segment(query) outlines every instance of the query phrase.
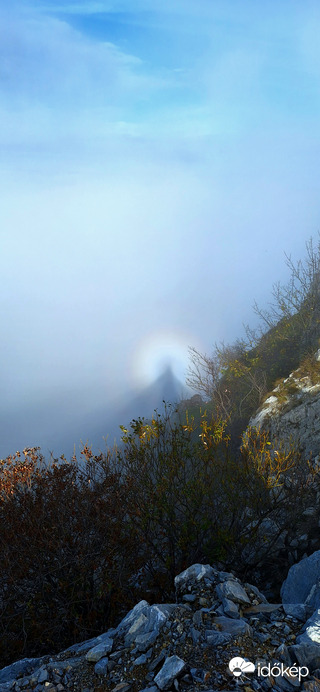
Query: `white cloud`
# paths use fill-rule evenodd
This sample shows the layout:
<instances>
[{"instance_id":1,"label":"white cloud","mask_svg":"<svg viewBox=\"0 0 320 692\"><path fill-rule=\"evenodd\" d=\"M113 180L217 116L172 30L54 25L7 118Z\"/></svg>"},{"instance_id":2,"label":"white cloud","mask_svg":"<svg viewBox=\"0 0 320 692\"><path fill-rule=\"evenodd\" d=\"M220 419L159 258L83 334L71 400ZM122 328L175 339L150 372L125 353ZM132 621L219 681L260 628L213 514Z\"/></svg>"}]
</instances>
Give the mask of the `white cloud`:
<instances>
[{"instance_id":1,"label":"white cloud","mask_svg":"<svg viewBox=\"0 0 320 692\"><path fill-rule=\"evenodd\" d=\"M40 7L40 10L44 12L57 13L75 14L88 15L102 13L112 12L114 8L114 2L109 2L105 1L101 2L93 0L86 2L78 2L77 0L73 2L55 2L49 3L44 2Z\"/></svg>"},{"instance_id":2,"label":"white cloud","mask_svg":"<svg viewBox=\"0 0 320 692\"><path fill-rule=\"evenodd\" d=\"M113 43L92 41L62 21L51 17L32 16L23 18L11 17L2 15L0 19L0 58L1 62L0 83L2 98L14 102L53 103L59 101L74 108L76 104L92 106L111 104L126 94L126 98L141 92L152 85L144 75L139 73L142 64L138 57L123 53Z\"/></svg>"},{"instance_id":3,"label":"white cloud","mask_svg":"<svg viewBox=\"0 0 320 692\"><path fill-rule=\"evenodd\" d=\"M86 156L88 147L102 150L114 145L113 138L138 136L133 114L136 104L167 86L168 80L150 73L139 57L121 50L113 43L93 40L71 27L66 21L34 12L19 13L12 10L0 12L0 112L1 122L0 141L9 164L11 157L15 166L19 155L21 160L49 157L67 157L73 154L78 159L80 151Z\"/></svg>"}]
</instances>

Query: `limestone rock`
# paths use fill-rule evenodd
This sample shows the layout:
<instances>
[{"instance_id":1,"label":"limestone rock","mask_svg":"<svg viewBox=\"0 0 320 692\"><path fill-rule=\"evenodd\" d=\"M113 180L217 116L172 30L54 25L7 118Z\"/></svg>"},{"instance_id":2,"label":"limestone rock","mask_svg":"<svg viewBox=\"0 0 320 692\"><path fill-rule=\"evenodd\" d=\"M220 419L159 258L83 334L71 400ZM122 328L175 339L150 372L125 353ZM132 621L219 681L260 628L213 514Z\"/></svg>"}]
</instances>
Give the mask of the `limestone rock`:
<instances>
[{"instance_id":1,"label":"limestone rock","mask_svg":"<svg viewBox=\"0 0 320 692\"><path fill-rule=\"evenodd\" d=\"M199 582L204 579L208 579L214 581L216 573L213 568L209 565L194 564L183 572L175 577L174 583L177 590L184 590L190 583L195 582Z\"/></svg>"},{"instance_id":2,"label":"limestone rock","mask_svg":"<svg viewBox=\"0 0 320 692\"><path fill-rule=\"evenodd\" d=\"M232 572L223 572L213 566L195 564L176 578L177 592L180 599L177 603L148 605L147 601L140 601L123 619L117 627L89 640L75 645L55 656L19 661L1 671L0 692L66 692L74 690L81 692L103 688L115 692L156 692L160 690L183 690L187 692L217 692L221 690L233 692L239 688L239 680L231 675L228 666L231 658L244 656L256 665L258 661L282 661L285 666L308 666L310 674L304 685L308 682L310 691L315 692L320 661L320 619L318 611L302 625L301 619L307 611L300 608L300 604L287 604L290 612L286 613L282 605L269 603L256 586L241 583ZM269 692L270 686L277 692L289 692L298 689L295 677L261 681L252 676L248 681L240 680L246 690ZM183 598L185 590L192 598L186 602ZM306 573L298 570L299 578ZM290 578L283 590L291 585Z\"/></svg>"},{"instance_id":3,"label":"limestone rock","mask_svg":"<svg viewBox=\"0 0 320 692\"><path fill-rule=\"evenodd\" d=\"M247 595L245 590L240 584L232 580L228 580L219 585L215 588L219 597L228 599L236 603L243 604L250 604L250 600Z\"/></svg>"},{"instance_id":4,"label":"limestone rock","mask_svg":"<svg viewBox=\"0 0 320 692\"><path fill-rule=\"evenodd\" d=\"M314 382L311 377L300 368L293 372L278 385L274 389L255 415L250 421L249 425L267 431L273 439L281 440L286 444L292 441L299 444L301 451L307 458L319 448L320 432L320 374L319 381ZM314 360L319 360L317 351Z\"/></svg>"},{"instance_id":5,"label":"limestone rock","mask_svg":"<svg viewBox=\"0 0 320 692\"><path fill-rule=\"evenodd\" d=\"M300 561L289 569L288 575L281 588L281 595L283 603L294 604L306 604L309 610L309 613L320 607L320 550L316 552Z\"/></svg>"},{"instance_id":6,"label":"limestone rock","mask_svg":"<svg viewBox=\"0 0 320 692\"><path fill-rule=\"evenodd\" d=\"M289 647L289 653L292 660L297 661L300 666L307 666L311 672L312 671L320 667L320 647L316 644L312 644L308 643L303 643L295 645Z\"/></svg>"},{"instance_id":7,"label":"limestone rock","mask_svg":"<svg viewBox=\"0 0 320 692\"><path fill-rule=\"evenodd\" d=\"M155 681L160 690L165 690L169 689L176 678L184 672L187 666L185 662L177 656L171 656L166 659L164 665L156 676Z\"/></svg>"},{"instance_id":8,"label":"limestone rock","mask_svg":"<svg viewBox=\"0 0 320 692\"><path fill-rule=\"evenodd\" d=\"M34 670L39 667L43 659L41 658L25 658L1 669L0 672L0 683L4 683L13 679L21 675Z\"/></svg>"},{"instance_id":9,"label":"limestone rock","mask_svg":"<svg viewBox=\"0 0 320 692\"><path fill-rule=\"evenodd\" d=\"M112 651L113 643L113 639L106 639L105 641L99 644L88 651L85 657L90 662L96 662Z\"/></svg>"},{"instance_id":10,"label":"limestone rock","mask_svg":"<svg viewBox=\"0 0 320 692\"><path fill-rule=\"evenodd\" d=\"M308 619L303 628L303 633L297 637L297 644L306 644L308 645L316 643L316 644L320 644L320 608L314 612L312 616Z\"/></svg>"}]
</instances>

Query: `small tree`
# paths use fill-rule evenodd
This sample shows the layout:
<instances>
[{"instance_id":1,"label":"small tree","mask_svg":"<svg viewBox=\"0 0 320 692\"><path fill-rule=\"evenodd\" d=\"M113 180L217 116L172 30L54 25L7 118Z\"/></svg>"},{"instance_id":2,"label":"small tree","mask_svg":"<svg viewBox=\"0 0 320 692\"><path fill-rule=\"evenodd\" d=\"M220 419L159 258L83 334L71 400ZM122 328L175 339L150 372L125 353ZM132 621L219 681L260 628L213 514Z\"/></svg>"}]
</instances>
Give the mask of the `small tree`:
<instances>
[{"instance_id":1,"label":"small tree","mask_svg":"<svg viewBox=\"0 0 320 692\"><path fill-rule=\"evenodd\" d=\"M283 335L285 335L285 329L289 325L284 320L290 321L292 317L296 316L295 327L299 324L306 331L320 323L320 236L315 247L312 237L306 244L306 258L295 263L289 255L285 254L286 264L290 271L289 281L284 285L279 282L274 284L272 293L273 299L269 309L262 309L254 302L254 311L261 319L263 323L269 330L281 323L283 327Z\"/></svg>"},{"instance_id":2,"label":"small tree","mask_svg":"<svg viewBox=\"0 0 320 692\"><path fill-rule=\"evenodd\" d=\"M273 301L269 309L265 310L254 304L254 310L263 323L258 331L246 327L247 340L238 340L231 346L215 346L212 356L203 355L193 348L189 349L191 364L189 369L187 383L195 390L204 393L219 413L230 417L231 425L238 434L247 424L249 419L278 378L288 376L290 372L298 367L302 359L314 352L319 347L320 327L320 239L316 247L311 239L306 245L306 258L296 263L286 254L286 261L291 273L288 283L283 285L278 283L273 286Z\"/></svg>"},{"instance_id":3,"label":"small tree","mask_svg":"<svg viewBox=\"0 0 320 692\"><path fill-rule=\"evenodd\" d=\"M187 381L188 385L198 391L204 392L213 409L219 415L228 419L229 423L228 431L234 437L239 437L253 412L260 404L267 390L266 373L255 350L249 350L244 341L237 340L232 346L216 345L212 356L203 355L193 348L189 349L191 361Z\"/></svg>"}]
</instances>

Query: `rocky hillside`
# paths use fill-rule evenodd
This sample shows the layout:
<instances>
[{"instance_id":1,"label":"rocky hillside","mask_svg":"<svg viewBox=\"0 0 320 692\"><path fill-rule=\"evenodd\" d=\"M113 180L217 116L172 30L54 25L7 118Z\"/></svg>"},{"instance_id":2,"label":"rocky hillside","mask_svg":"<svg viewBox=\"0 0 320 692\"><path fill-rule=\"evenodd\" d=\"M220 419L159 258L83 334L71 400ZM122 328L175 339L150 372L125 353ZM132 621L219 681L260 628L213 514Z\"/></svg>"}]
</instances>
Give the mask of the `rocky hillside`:
<instances>
[{"instance_id":1,"label":"rocky hillside","mask_svg":"<svg viewBox=\"0 0 320 692\"><path fill-rule=\"evenodd\" d=\"M258 690L281 692L301 689L311 692L320 691L320 589L319 585L320 555L319 551L291 568L281 591L282 603L269 603L256 586L241 582L234 574L221 571L210 565L194 564L175 578L176 603L149 605L146 600L141 601L129 612L115 629L111 629L95 638L75 645L55 656L20 660L0 671L0 692L10 691L63 692L70 689L79 692L157 692L165 690L213 692L217 690L238 690L240 685L247 692Z\"/></svg>"},{"instance_id":2,"label":"rocky hillside","mask_svg":"<svg viewBox=\"0 0 320 692\"><path fill-rule=\"evenodd\" d=\"M0 648L5 666L0 672L0 692L66 692L133 692L238 690L288 692L299 689L320 692L320 478L319 474L320 406L320 351L320 309L319 288L320 246L315 266L311 247L307 274L299 263L293 275L304 288L296 294L294 282L276 292L281 319L274 324L272 315L265 318L271 329L249 350L241 341L230 348L218 348L212 358L194 352L193 381L206 396L205 402L197 395L179 405L174 413L155 414L150 422L135 418L127 428L123 427L122 447L97 456L86 446L82 452L84 465L80 468L76 458L44 467L38 448L24 450L24 464L19 453L3 461L0 490L1 534L5 539L0 545Z\"/></svg>"},{"instance_id":3,"label":"rocky hillside","mask_svg":"<svg viewBox=\"0 0 320 692\"><path fill-rule=\"evenodd\" d=\"M298 446L305 457L310 458L314 461L318 461L318 455L320 435L320 348L314 356L308 359L285 379L281 380L267 397L264 402L250 422L251 426L258 427L268 433L273 441L277 440L286 444L293 442Z\"/></svg>"}]
</instances>

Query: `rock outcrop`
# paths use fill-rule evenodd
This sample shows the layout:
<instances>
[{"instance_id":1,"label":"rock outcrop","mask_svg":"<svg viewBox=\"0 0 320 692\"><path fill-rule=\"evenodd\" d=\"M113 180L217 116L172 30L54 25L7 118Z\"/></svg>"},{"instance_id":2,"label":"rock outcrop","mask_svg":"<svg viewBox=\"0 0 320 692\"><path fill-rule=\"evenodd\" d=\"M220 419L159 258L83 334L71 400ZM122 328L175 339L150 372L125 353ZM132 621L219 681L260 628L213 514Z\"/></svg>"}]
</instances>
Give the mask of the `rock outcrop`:
<instances>
[{"instance_id":1,"label":"rock outcrop","mask_svg":"<svg viewBox=\"0 0 320 692\"><path fill-rule=\"evenodd\" d=\"M267 431L272 439L282 441L285 445L291 441L299 445L301 451L306 458L312 458L317 463L320 450L320 348L309 364L309 368L301 366L275 387L256 414L250 421L249 425Z\"/></svg>"},{"instance_id":2,"label":"rock outcrop","mask_svg":"<svg viewBox=\"0 0 320 692\"><path fill-rule=\"evenodd\" d=\"M291 568L282 589L283 603L269 603L256 586L242 582L232 573L220 571L213 566L194 564L175 578L176 603L150 605L144 600L137 604L116 627L90 640L74 645L57 655L19 661L0 671L0 691L23 692L63 692L70 689L79 692L157 692L165 690L214 692L218 690L232 691L244 686L245 692L272 689L276 692L283 692L301 689L312 692L320 692L320 612L317 608L310 617L310 609L312 602L318 609L319 552Z\"/></svg>"}]
</instances>

